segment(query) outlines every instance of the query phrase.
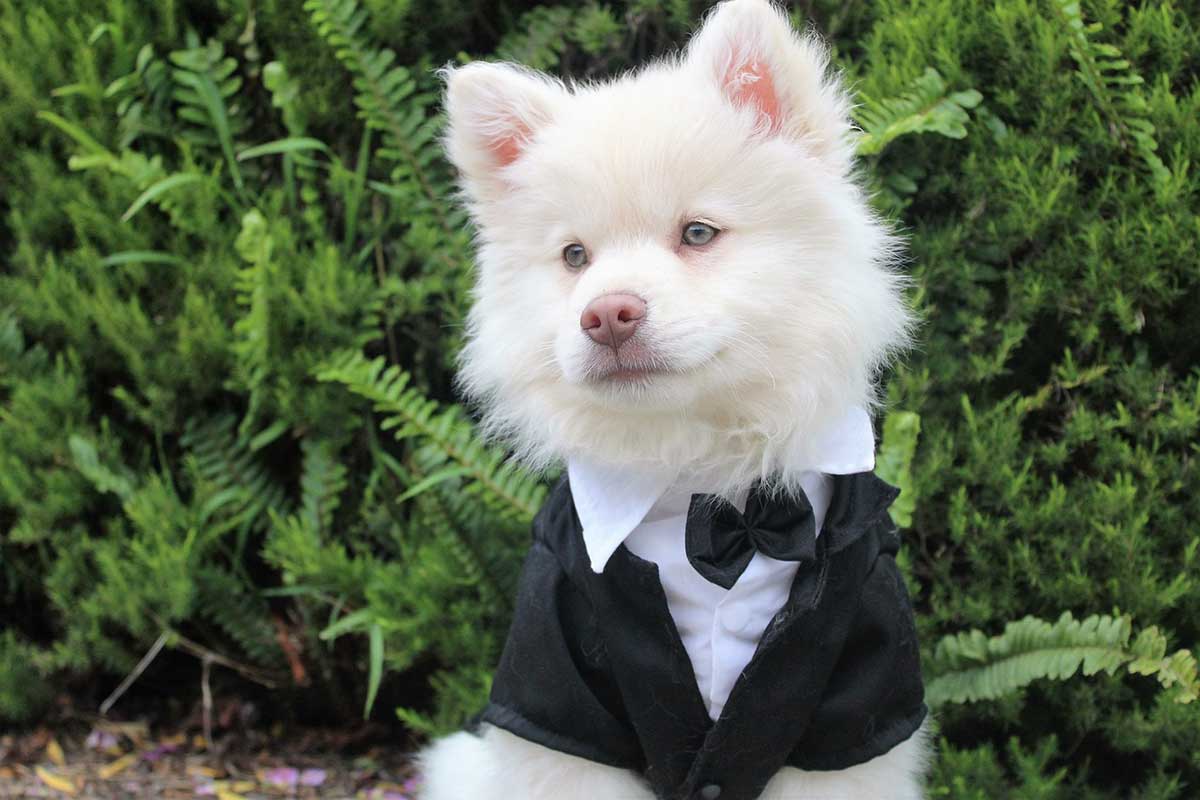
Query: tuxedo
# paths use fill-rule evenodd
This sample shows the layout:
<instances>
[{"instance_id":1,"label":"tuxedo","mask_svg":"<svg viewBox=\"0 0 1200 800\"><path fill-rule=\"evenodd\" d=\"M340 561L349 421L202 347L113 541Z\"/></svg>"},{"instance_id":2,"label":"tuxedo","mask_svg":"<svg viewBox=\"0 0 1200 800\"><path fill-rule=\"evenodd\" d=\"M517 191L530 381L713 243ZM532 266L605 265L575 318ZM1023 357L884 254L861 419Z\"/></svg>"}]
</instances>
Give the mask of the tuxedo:
<instances>
[{"instance_id":1,"label":"tuxedo","mask_svg":"<svg viewBox=\"0 0 1200 800\"><path fill-rule=\"evenodd\" d=\"M841 770L879 756L913 735L926 716L912 608L894 560L900 538L886 511L898 492L869 472L834 476L820 536L815 539L810 558L800 562L781 608L774 614L714 720L698 688L694 668L673 619L657 566L619 543L597 573L586 546L569 479L560 481L535 520L533 542L522 573L514 618L482 720L551 749L641 773L661 800L754 800L781 766L818 770Z\"/></svg>"}]
</instances>

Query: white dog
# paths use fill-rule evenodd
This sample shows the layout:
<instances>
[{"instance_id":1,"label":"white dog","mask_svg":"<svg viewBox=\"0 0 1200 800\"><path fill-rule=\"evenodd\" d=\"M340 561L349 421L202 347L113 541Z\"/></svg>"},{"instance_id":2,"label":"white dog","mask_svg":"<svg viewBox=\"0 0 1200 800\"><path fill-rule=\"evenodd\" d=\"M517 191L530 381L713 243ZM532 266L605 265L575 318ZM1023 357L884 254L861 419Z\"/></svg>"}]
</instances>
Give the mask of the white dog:
<instances>
[{"instance_id":1,"label":"white dog","mask_svg":"<svg viewBox=\"0 0 1200 800\"><path fill-rule=\"evenodd\" d=\"M448 148L478 229L479 273L462 368L463 387L483 407L485 427L537 467L566 461L569 476L539 516L513 628L482 729L444 738L423 754L424 800L645 800L668 798L815 800L916 800L926 759L911 613L895 571L885 511L892 495L870 476L874 448L869 415L879 368L906 344L910 318L893 265L895 246L852 178L853 139L846 96L828 70L824 47L793 32L785 16L766 0L731 0L716 7L683 54L610 82L571 86L514 65L476 63L448 72ZM786 513L801 536L767 542L752 516ZM691 541L719 527L717 506L744 536L735 546Z\"/></svg>"}]
</instances>

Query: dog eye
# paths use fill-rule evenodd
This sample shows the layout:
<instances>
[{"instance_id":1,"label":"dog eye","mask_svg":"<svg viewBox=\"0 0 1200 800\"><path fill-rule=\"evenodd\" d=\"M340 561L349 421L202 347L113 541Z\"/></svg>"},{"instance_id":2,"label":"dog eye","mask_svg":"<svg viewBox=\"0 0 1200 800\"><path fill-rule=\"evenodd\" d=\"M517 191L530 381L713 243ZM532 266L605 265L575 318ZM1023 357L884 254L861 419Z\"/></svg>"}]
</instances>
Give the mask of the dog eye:
<instances>
[{"instance_id":1,"label":"dog eye","mask_svg":"<svg viewBox=\"0 0 1200 800\"><path fill-rule=\"evenodd\" d=\"M707 244L713 240L719 232L717 228L709 224L698 221L692 221L685 226L682 233L682 243L692 246L701 246Z\"/></svg>"},{"instance_id":2,"label":"dog eye","mask_svg":"<svg viewBox=\"0 0 1200 800\"><path fill-rule=\"evenodd\" d=\"M564 261L570 268L577 269L584 267L588 262L588 257L586 249L580 243L572 243L563 248L562 255Z\"/></svg>"}]
</instances>

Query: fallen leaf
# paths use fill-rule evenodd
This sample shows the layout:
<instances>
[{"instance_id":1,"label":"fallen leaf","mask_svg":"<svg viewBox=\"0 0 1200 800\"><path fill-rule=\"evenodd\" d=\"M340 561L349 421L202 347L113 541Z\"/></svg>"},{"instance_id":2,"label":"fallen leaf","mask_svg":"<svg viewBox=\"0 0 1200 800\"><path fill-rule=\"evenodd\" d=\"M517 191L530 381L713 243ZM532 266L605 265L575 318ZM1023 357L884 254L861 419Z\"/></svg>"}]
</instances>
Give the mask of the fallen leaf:
<instances>
[{"instance_id":1,"label":"fallen leaf","mask_svg":"<svg viewBox=\"0 0 1200 800\"><path fill-rule=\"evenodd\" d=\"M256 788L255 782L247 780L232 782L229 788L236 793L242 793L251 791Z\"/></svg>"},{"instance_id":2,"label":"fallen leaf","mask_svg":"<svg viewBox=\"0 0 1200 800\"><path fill-rule=\"evenodd\" d=\"M148 725L144 722L120 722L102 721L96 726L102 730L107 731L119 736L124 736L130 739L139 749L148 735Z\"/></svg>"},{"instance_id":3,"label":"fallen leaf","mask_svg":"<svg viewBox=\"0 0 1200 800\"><path fill-rule=\"evenodd\" d=\"M242 795L229 790L221 789L217 789L217 796L218 800L246 800L246 798Z\"/></svg>"},{"instance_id":4,"label":"fallen leaf","mask_svg":"<svg viewBox=\"0 0 1200 800\"><path fill-rule=\"evenodd\" d=\"M207 747L207 743L202 734L197 734L193 737L192 744L193 749L198 750L205 750Z\"/></svg>"},{"instance_id":5,"label":"fallen leaf","mask_svg":"<svg viewBox=\"0 0 1200 800\"><path fill-rule=\"evenodd\" d=\"M66 762L64 751L56 739L51 738L46 746L46 754L51 762L60 767L65 766Z\"/></svg>"},{"instance_id":6,"label":"fallen leaf","mask_svg":"<svg viewBox=\"0 0 1200 800\"><path fill-rule=\"evenodd\" d=\"M4 766L0 766L0 779L11 780L15 779L16 775L15 771L8 767Z\"/></svg>"},{"instance_id":7,"label":"fallen leaf","mask_svg":"<svg viewBox=\"0 0 1200 800\"><path fill-rule=\"evenodd\" d=\"M211 778L215 778L220 776L220 772L216 769L207 766L191 764L186 766L185 770L187 774L200 777Z\"/></svg>"},{"instance_id":8,"label":"fallen leaf","mask_svg":"<svg viewBox=\"0 0 1200 800\"><path fill-rule=\"evenodd\" d=\"M98 774L101 779L108 780L120 773L137 762L138 758L137 753L129 753L107 764L99 769Z\"/></svg>"},{"instance_id":9,"label":"fallen leaf","mask_svg":"<svg viewBox=\"0 0 1200 800\"><path fill-rule=\"evenodd\" d=\"M41 781L52 788L72 796L78 794L79 788L73 781L64 776L59 775L51 771L40 766L36 766L35 772Z\"/></svg>"}]
</instances>

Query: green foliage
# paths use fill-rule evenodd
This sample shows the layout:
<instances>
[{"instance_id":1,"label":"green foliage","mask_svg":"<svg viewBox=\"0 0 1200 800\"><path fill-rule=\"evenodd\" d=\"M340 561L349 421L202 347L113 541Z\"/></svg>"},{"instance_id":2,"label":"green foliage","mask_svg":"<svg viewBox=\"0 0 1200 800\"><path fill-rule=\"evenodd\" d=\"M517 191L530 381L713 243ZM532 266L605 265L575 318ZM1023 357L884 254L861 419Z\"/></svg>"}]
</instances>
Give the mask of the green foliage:
<instances>
[{"instance_id":1,"label":"green foliage","mask_svg":"<svg viewBox=\"0 0 1200 800\"><path fill-rule=\"evenodd\" d=\"M881 478L899 489L901 493L889 510L894 522L903 529L911 526L912 516L917 504L912 476L912 463L915 456L920 430L920 417L916 413L905 411L892 411L884 417L882 435L876 462L876 472Z\"/></svg>"},{"instance_id":2,"label":"green foliage","mask_svg":"<svg viewBox=\"0 0 1200 800\"><path fill-rule=\"evenodd\" d=\"M36 649L21 640L11 631L0 632L0 718L20 722L34 720L44 709L51 697L51 686L38 669L36 662Z\"/></svg>"},{"instance_id":3,"label":"green foliage","mask_svg":"<svg viewBox=\"0 0 1200 800\"><path fill-rule=\"evenodd\" d=\"M506 458L504 451L482 445L457 405L442 410L438 404L410 386L410 377L396 366L390 366L381 358L368 361L356 350L335 359L331 366L318 372L319 380L340 382L354 393L371 401L375 410L383 415L380 422L381 429L390 431L398 441L416 436L429 445L421 454L423 472L433 472L398 499L405 500L447 480L465 478L468 492L502 519L511 519L520 524L529 524L544 499L546 488Z\"/></svg>"},{"instance_id":4,"label":"green foliage","mask_svg":"<svg viewBox=\"0 0 1200 800\"><path fill-rule=\"evenodd\" d=\"M1053 624L1031 617L1008 623L1003 634L989 638L977 630L945 637L937 645L930 664L927 695L930 706L1002 698L1040 679L1064 680L1076 674L1093 675L1102 672L1111 675L1124 666L1131 673L1156 676L1177 703L1195 702L1200 691L1195 657L1185 649L1166 657L1166 640L1154 626L1146 629L1131 643L1132 622L1128 616L1115 617L1094 615L1079 622L1067 611Z\"/></svg>"},{"instance_id":5,"label":"green foliage","mask_svg":"<svg viewBox=\"0 0 1200 800\"><path fill-rule=\"evenodd\" d=\"M983 95L973 89L950 93L941 75L931 67L912 84L912 89L898 96L879 100L864 96L856 117L863 131L857 143L858 155L867 156L878 154L892 141L904 135L918 133L936 133L950 138L961 139L967 136L966 124L969 119L967 111L979 105Z\"/></svg>"},{"instance_id":6,"label":"green foliage","mask_svg":"<svg viewBox=\"0 0 1200 800\"><path fill-rule=\"evenodd\" d=\"M501 59L523 64L537 69L548 70L558 65L562 54L568 43L567 36L574 22L574 14L571 9L561 6L538 6L529 11L520 19L520 24L499 43L496 55Z\"/></svg>"},{"instance_id":7,"label":"green foliage","mask_svg":"<svg viewBox=\"0 0 1200 800\"><path fill-rule=\"evenodd\" d=\"M1156 184L1162 186L1170 180L1170 173L1156 152L1155 127L1148 117L1149 107L1139 88L1145 80L1133 70L1131 62L1122 57L1121 50L1113 44L1096 40L1104 28L1101 22L1085 23L1080 3L1073 0L1055 0L1054 4L1062 22L1070 31L1069 50L1077 65L1077 74L1091 93L1104 120L1123 147L1135 149L1145 164Z\"/></svg>"},{"instance_id":8,"label":"green foliage","mask_svg":"<svg viewBox=\"0 0 1200 800\"><path fill-rule=\"evenodd\" d=\"M0 0L0 186L0 606L0 718L35 720L60 682L74 677L113 687L160 635L184 654L202 646L238 666L218 679L251 678L340 719L393 713L418 734L450 731L481 706L506 629L515 578L547 477L526 475L477 438L451 387L470 281L471 233L438 146L437 65L479 57L508 57L580 80L617 73L682 43L705 4L676 0L525 2L338 0L243 3ZM1181 800L1200 783L1200 710L1193 653L1200 638L1200 491L1195 444L1200 438L1200 200L1193 166L1200 161L1200 15L1181 3L1038 0L843 3L804 3L858 95L866 188L909 238L912 299L924 318L920 346L890 378L879 472L905 490L895 508L943 739L931 796Z\"/></svg>"}]
</instances>

